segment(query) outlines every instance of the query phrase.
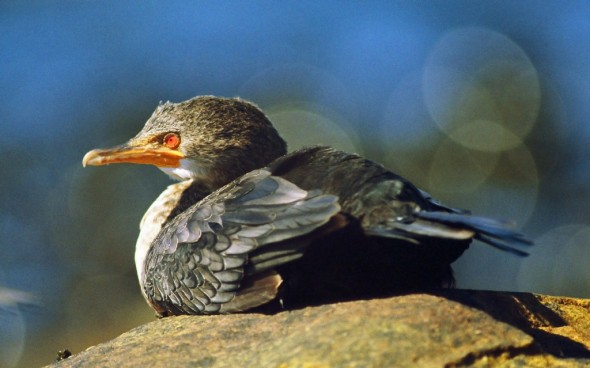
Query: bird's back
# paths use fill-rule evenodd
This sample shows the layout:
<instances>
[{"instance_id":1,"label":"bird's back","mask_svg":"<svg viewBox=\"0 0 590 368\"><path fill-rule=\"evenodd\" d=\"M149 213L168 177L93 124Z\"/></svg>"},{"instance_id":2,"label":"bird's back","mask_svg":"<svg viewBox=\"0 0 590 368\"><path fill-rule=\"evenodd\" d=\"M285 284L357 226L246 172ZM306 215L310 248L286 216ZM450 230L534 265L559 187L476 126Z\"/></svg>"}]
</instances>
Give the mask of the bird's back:
<instances>
[{"instance_id":1,"label":"bird's back","mask_svg":"<svg viewBox=\"0 0 590 368\"><path fill-rule=\"evenodd\" d=\"M287 305L305 305L329 301L382 296L403 292L452 284L453 280L450 264L460 256L469 245L471 237L463 236L449 239L425 236L402 230L406 223L415 222L417 212L431 210L434 206L424 194L409 182L378 164L356 155L343 152L327 147L311 147L296 151L272 162L267 168L274 175L279 176L306 190L320 190L324 193L338 196L342 211L349 221L347 226L315 241L306 248L304 256L298 261L283 265L278 268L286 281L284 301Z\"/></svg>"},{"instance_id":2,"label":"bird's back","mask_svg":"<svg viewBox=\"0 0 590 368\"><path fill-rule=\"evenodd\" d=\"M429 210L431 206L419 190L407 180L386 169L381 165L354 154L343 152L326 146L316 146L302 149L282 157L272 162L268 167L270 172L287 180L306 190L320 190L324 193L338 196L343 211L357 218L363 218L364 226L369 227L380 222L403 217L409 211L418 208Z\"/></svg>"}]
</instances>

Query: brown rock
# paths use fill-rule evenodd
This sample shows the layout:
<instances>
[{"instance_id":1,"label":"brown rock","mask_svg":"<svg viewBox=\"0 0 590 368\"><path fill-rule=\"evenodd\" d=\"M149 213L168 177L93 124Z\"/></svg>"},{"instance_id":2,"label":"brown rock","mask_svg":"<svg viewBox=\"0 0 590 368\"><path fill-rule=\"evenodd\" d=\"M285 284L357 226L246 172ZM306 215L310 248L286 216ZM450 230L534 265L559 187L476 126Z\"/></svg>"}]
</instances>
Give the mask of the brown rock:
<instances>
[{"instance_id":1,"label":"brown rock","mask_svg":"<svg viewBox=\"0 0 590 368\"><path fill-rule=\"evenodd\" d=\"M213 316L185 316L165 318L138 327L112 340L91 348L53 365L57 367L264 367L459 367L467 366L532 367L578 367L590 366L590 300L552 297L527 293L508 293L458 290L446 290L428 294L414 294L383 299L326 305L279 313L275 315L248 314Z\"/></svg>"}]
</instances>

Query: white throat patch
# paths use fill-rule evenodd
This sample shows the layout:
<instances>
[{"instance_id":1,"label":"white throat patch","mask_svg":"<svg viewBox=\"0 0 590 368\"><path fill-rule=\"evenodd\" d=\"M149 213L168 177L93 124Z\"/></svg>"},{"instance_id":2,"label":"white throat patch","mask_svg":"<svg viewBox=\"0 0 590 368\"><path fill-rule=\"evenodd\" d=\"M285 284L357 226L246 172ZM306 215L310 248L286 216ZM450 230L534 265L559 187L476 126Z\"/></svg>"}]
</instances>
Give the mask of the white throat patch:
<instances>
[{"instance_id":1,"label":"white throat patch","mask_svg":"<svg viewBox=\"0 0 590 368\"><path fill-rule=\"evenodd\" d=\"M159 169L161 170L172 178L176 180L182 181L191 179L195 179L199 177L203 177L207 172L202 168L199 165L196 161L189 159L180 159L180 166L176 168L166 168L160 167Z\"/></svg>"}]
</instances>

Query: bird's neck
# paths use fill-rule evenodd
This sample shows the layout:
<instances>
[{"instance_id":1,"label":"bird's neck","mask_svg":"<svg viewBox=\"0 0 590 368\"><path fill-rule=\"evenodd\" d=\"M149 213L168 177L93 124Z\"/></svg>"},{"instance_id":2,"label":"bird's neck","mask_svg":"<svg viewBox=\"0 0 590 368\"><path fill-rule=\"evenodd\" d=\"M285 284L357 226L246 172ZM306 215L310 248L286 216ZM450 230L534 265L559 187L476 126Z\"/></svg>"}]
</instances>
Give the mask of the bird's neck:
<instances>
[{"instance_id":1,"label":"bird's neck","mask_svg":"<svg viewBox=\"0 0 590 368\"><path fill-rule=\"evenodd\" d=\"M186 180L181 182L173 184L167 187L150 206L144 215L140 223L140 232L136 243L135 260L140 285L143 285L145 271L144 262L151 245L153 241L165 224L171 217L181 202L184 192L193 184L193 180Z\"/></svg>"},{"instance_id":2,"label":"bird's neck","mask_svg":"<svg viewBox=\"0 0 590 368\"><path fill-rule=\"evenodd\" d=\"M255 169L264 166L256 164L247 166L240 162L232 163L227 163L220 158L217 162L209 163L187 158L180 160L180 166L171 168L167 167L159 167L159 169L175 180L183 182L190 181L199 185L198 192L202 192L203 189L210 193L251 170L247 168Z\"/></svg>"}]
</instances>

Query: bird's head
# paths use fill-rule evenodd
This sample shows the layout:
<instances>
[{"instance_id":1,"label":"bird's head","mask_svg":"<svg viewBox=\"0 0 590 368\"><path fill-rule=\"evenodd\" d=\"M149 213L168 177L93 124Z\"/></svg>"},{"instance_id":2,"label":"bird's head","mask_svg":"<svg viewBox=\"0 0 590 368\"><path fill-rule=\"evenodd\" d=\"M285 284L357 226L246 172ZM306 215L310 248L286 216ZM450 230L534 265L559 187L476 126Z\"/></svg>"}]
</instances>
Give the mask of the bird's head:
<instances>
[{"instance_id":1,"label":"bird's head","mask_svg":"<svg viewBox=\"0 0 590 368\"><path fill-rule=\"evenodd\" d=\"M166 103L160 104L139 133L125 144L107 149L96 149L89 152L83 157L83 165L103 165L115 163L153 164L172 177L178 180L197 179L213 190L254 169L262 167L286 153L286 144L261 110L253 104L237 98L224 98L208 96L201 96L179 103Z\"/></svg>"}]
</instances>

